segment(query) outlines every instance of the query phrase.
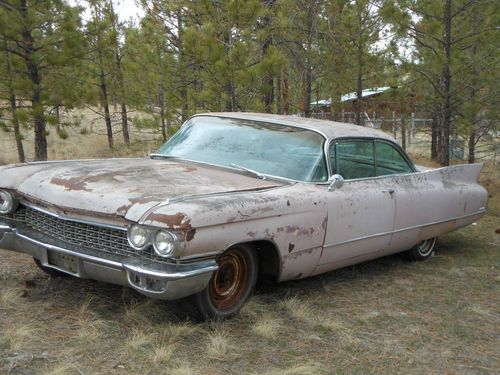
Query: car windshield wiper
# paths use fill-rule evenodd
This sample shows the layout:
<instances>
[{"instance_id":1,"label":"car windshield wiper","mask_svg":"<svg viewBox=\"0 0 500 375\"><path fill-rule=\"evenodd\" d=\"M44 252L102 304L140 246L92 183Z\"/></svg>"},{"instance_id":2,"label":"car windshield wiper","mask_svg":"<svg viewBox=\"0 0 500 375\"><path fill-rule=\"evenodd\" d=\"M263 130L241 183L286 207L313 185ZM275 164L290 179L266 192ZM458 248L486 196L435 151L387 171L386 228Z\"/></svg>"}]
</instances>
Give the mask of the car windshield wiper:
<instances>
[{"instance_id":1,"label":"car windshield wiper","mask_svg":"<svg viewBox=\"0 0 500 375\"><path fill-rule=\"evenodd\" d=\"M263 174L254 170L253 170L237 164L231 163L230 166L250 173L257 177L259 179L265 180L266 178L267 177Z\"/></svg>"},{"instance_id":2,"label":"car windshield wiper","mask_svg":"<svg viewBox=\"0 0 500 375\"><path fill-rule=\"evenodd\" d=\"M150 158L169 158L176 159L179 158L175 156L160 154L154 153L149 155Z\"/></svg>"}]
</instances>

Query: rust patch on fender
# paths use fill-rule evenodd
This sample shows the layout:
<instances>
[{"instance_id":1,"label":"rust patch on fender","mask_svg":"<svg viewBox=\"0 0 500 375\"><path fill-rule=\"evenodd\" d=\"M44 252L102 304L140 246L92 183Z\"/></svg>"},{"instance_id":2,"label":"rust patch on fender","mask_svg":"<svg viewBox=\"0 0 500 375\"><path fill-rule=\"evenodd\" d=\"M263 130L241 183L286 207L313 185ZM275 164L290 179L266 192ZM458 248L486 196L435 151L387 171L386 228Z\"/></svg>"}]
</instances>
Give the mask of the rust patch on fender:
<instances>
[{"instance_id":1,"label":"rust patch on fender","mask_svg":"<svg viewBox=\"0 0 500 375\"><path fill-rule=\"evenodd\" d=\"M131 207L136 204L144 204L152 202L157 202L160 200L157 198L149 197L145 197L143 198L129 198L129 204L124 205L118 208L116 211L117 214L125 214L128 210Z\"/></svg>"},{"instance_id":2,"label":"rust patch on fender","mask_svg":"<svg viewBox=\"0 0 500 375\"><path fill-rule=\"evenodd\" d=\"M156 213L151 214L148 219L156 221L162 223L166 224L169 228L182 230L189 231L192 229L191 224L191 220L183 213L178 212L173 215L168 215L164 214Z\"/></svg>"},{"instance_id":3,"label":"rust patch on fender","mask_svg":"<svg viewBox=\"0 0 500 375\"><path fill-rule=\"evenodd\" d=\"M192 229L188 231L186 235L186 239L188 242L192 240L193 239L194 239L196 233L196 229Z\"/></svg>"},{"instance_id":4,"label":"rust patch on fender","mask_svg":"<svg viewBox=\"0 0 500 375\"><path fill-rule=\"evenodd\" d=\"M310 228L306 229L307 228L301 228L294 225L288 225L284 228L286 229L280 228L278 228L278 232L282 232L284 229L287 233L291 233L297 236L306 236L311 237L314 232L314 228Z\"/></svg>"},{"instance_id":5,"label":"rust patch on fender","mask_svg":"<svg viewBox=\"0 0 500 375\"><path fill-rule=\"evenodd\" d=\"M106 172L95 175L91 175L72 177L65 178L59 177L54 177L50 180L52 184L64 187L65 191L84 191L91 192L92 190L87 188L87 183L94 183L103 181L105 179L114 180L118 177L122 176L125 177L133 175L133 172L127 171L115 171L111 172Z\"/></svg>"},{"instance_id":6,"label":"rust patch on fender","mask_svg":"<svg viewBox=\"0 0 500 375\"><path fill-rule=\"evenodd\" d=\"M85 191L89 192L93 190L87 189L87 182L79 177L73 177L65 179L66 178L53 177L50 182L55 185L56 185L64 187L64 191Z\"/></svg>"}]
</instances>

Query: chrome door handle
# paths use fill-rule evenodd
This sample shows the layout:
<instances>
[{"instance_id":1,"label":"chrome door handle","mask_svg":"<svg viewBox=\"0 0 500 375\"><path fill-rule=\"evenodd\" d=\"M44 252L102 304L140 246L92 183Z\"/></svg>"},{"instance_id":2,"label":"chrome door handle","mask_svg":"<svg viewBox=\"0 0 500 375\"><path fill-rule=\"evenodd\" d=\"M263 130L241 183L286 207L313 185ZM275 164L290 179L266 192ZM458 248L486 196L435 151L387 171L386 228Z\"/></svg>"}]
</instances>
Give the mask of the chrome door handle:
<instances>
[{"instance_id":1,"label":"chrome door handle","mask_svg":"<svg viewBox=\"0 0 500 375\"><path fill-rule=\"evenodd\" d=\"M392 196L395 192L395 190L393 189L385 189L387 190L382 190L382 192L387 193L388 193Z\"/></svg>"}]
</instances>

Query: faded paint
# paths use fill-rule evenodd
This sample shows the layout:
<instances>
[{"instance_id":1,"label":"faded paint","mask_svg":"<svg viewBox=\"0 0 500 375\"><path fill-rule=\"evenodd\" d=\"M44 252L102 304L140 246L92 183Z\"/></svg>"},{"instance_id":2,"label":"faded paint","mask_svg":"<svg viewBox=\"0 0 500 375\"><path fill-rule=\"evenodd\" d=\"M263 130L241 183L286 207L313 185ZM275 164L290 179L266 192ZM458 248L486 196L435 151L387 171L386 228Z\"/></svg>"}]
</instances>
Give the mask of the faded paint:
<instances>
[{"instance_id":1,"label":"faded paint","mask_svg":"<svg viewBox=\"0 0 500 375\"><path fill-rule=\"evenodd\" d=\"M177 212L176 214L170 215L165 214L161 213L154 213L149 216L149 220L156 223L160 227L165 225L169 228L177 230L190 231L192 229L190 224L191 220L183 213Z\"/></svg>"},{"instance_id":2,"label":"faded paint","mask_svg":"<svg viewBox=\"0 0 500 375\"><path fill-rule=\"evenodd\" d=\"M238 112L233 113L229 112L214 113L198 114L192 117L205 116L214 116L228 118L244 119L256 121L260 121L304 128L323 133L327 138L348 137L375 137L393 141L395 139L392 136L380 130L370 128L362 126L338 122L313 119L309 118L303 118L295 116L277 115L264 114L260 113Z\"/></svg>"},{"instance_id":3,"label":"faded paint","mask_svg":"<svg viewBox=\"0 0 500 375\"><path fill-rule=\"evenodd\" d=\"M342 188L332 192L327 192L327 185L297 183L289 184L272 180L260 180L236 171L222 168L169 160L134 159L118 160L106 160L38 163L0 168L0 187L16 189L19 194L52 210L76 217L97 217L107 223L112 221L124 225L131 222L175 230L185 239L183 259L218 255L234 244L255 241L270 241L278 248L281 266L279 280L284 280L304 277L393 252L404 250L423 240L467 224L481 216L486 203L486 191L475 182L482 165L468 165L430 170L403 176L388 176L372 179L347 181ZM216 116L242 118L279 123L308 128L332 137L361 135L393 139L383 133L366 128L348 125L255 114L226 114L216 114Z\"/></svg>"},{"instance_id":4,"label":"faded paint","mask_svg":"<svg viewBox=\"0 0 500 375\"><path fill-rule=\"evenodd\" d=\"M38 163L11 167L1 167L2 187L17 189L20 194L29 196L38 201L49 202L58 207L73 210L91 210L98 214L123 216L132 221L138 221L144 213L170 199L182 199L197 196L272 188L282 186L280 182L259 180L235 171L209 166L193 166L189 164L165 160L139 159L112 159L108 160L98 160Z\"/></svg>"}]
</instances>

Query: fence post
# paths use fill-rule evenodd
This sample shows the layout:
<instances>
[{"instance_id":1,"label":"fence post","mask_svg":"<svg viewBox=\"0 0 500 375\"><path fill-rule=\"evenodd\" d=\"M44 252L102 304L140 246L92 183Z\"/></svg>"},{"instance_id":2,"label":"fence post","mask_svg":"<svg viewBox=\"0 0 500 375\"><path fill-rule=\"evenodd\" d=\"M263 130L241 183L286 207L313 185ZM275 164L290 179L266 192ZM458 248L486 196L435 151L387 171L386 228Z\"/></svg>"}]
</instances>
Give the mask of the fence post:
<instances>
[{"instance_id":1,"label":"fence post","mask_svg":"<svg viewBox=\"0 0 500 375\"><path fill-rule=\"evenodd\" d=\"M404 115L402 112L400 119L401 123L402 141L402 147L405 152L406 150L406 127Z\"/></svg>"},{"instance_id":2,"label":"fence post","mask_svg":"<svg viewBox=\"0 0 500 375\"><path fill-rule=\"evenodd\" d=\"M397 139L396 126L396 115L394 111L392 113L392 128L393 136L396 140Z\"/></svg>"},{"instance_id":3,"label":"fence post","mask_svg":"<svg viewBox=\"0 0 500 375\"><path fill-rule=\"evenodd\" d=\"M416 125L415 114L416 113L412 112L411 117L412 136L414 138L416 134Z\"/></svg>"}]
</instances>

